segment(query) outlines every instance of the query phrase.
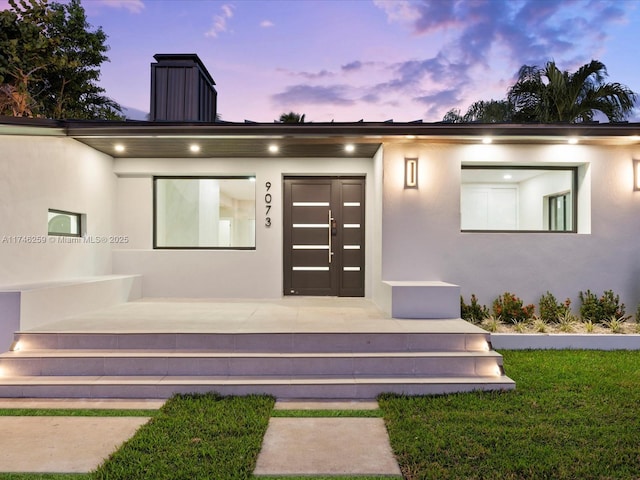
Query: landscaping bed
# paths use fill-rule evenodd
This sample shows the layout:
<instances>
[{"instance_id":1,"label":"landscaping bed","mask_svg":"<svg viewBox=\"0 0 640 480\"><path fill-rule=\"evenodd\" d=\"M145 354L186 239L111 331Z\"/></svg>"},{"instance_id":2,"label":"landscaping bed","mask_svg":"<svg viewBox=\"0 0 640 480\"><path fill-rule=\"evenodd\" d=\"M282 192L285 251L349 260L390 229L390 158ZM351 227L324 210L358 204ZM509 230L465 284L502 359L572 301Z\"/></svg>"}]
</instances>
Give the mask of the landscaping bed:
<instances>
[{"instance_id":1,"label":"landscaping bed","mask_svg":"<svg viewBox=\"0 0 640 480\"><path fill-rule=\"evenodd\" d=\"M461 295L460 302L461 318L477 325L493 334L548 334L603 335L619 335L640 334L640 304L635 311L635 316L627 314L625 304L620 301L620 296L609 290L599 296L589 290L579 293L580 304L578 309L574 308L570 299L560 302L548 291L540 297L537 307L533 304L526 305L516 294L506 292L494 299L490 308L480 302L472 293L469 305Z\"/></svg>"}]
</instances>

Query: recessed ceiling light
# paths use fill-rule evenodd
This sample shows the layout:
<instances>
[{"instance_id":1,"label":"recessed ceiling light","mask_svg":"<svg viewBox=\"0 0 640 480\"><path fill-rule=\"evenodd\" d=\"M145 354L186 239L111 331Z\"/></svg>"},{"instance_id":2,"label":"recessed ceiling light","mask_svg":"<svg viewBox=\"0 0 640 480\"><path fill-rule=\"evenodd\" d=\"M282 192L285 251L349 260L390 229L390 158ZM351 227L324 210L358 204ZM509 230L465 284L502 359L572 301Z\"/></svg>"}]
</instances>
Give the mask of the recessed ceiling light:
<instances>
[{"instance_id":1,"label":"recessed ceiling light","mask_svg":"<svg viewBox=\"0 0 640 480\"><path fill-rule=\"evenodd\" d=\"M414 135L406 135L405 138L408 139L414 139L417 137Z\"/></svg>"},{"instance_id":2,"label":"recessed ceiling light","mask_svg":"<svg viewBox=\"0 0 640 480\"><path fill-rule=\"evenodd\" d=\"M505 174L503 177L503 179L510 180L508 179L512 179L512 175L510 174Z\"/></svg>"},{"instance_id":3,"label":"recessed ceiling light","mask_svg":"<svg viewBox=\"0 0 640 480\"><path fill-rule=\"evenodd\" d=\"M578 139L574 137L570 138L567 140L568 144L574 145L578 143Z\"/></svg>"},{"instance_id":4,"label":"recessed ceiling light","mask_svg":"<svg viewBox=\"0 0 640 480\"><path fill-rule=\"evenodd\" d=\"M279 149L278 145L272 144L268 146L268 148L269 152L273 153L277 153L279 150Z\"/></svg>"},{"instance_id":5,"label":"recessed ceiling light","mask_svg":"<svg viewBox=\"0 0 640 480\"><path fill-rule=\"evenodd\" d=\"M125 149L124 145L120 144L116 144L114 147L115 151L118 152L124 152L125 150Z\"/></svg>"},{"instance_id":6,"label":"recessed ceiling light","mask_svg":"<svg viewBox=\"0 0 640 480\"><path fill-rule=\"evenodd\" d=\"M491 144L493 140L491 140L493 139L489 137L485 137L482 139L482 143L485 144Z\"/></svg>"},{"instance_id":7,"label":"recessed ceiling light","mask_svg":"<svg viewBox=\"0 0 640 480\"><path fill-rule=\"evenodd\" d=\"M191 152L198 153L196 152L200 152L201 148L200 146L196 144L191 144L189 148Z\"/></svg>"},{"instance_id":8,"label":"recessed ceiling light","mask_svg":"<svg viewBox=\"0 0 640 480\"><path fill-rule=\"evenodd\" d=\"M344 148L346 152L348 152L350 153L355 151L355 146L352 144L346 144Z\"/></svg>"}]
</instances>

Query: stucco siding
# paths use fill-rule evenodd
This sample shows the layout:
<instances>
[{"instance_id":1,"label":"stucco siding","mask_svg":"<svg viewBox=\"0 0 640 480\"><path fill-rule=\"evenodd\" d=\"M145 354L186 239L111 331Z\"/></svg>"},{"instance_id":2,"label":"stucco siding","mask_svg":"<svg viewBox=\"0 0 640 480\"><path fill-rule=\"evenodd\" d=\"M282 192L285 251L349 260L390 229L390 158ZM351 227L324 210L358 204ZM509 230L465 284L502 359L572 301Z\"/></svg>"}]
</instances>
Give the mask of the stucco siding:
<instances>
[{"instance_id":1,"label":"stucco siding","mask_svg":"<svg viewBox=\"0 0 640 480\"><path fill-rule=\"evenodd\" d=\"M30 136L5 136L0 137L0 275L0 285L4 286L107 274L111 272L111 247L107 238L113 235L113 206L115 198L115 178L111 157L98 152L72 139ZM85 214L87 239L79 243L59 243L59 237L47 237L48 213L49 208Z\"/></svg>"},{"instance_id":2,"label":"stucco siding","mask_svg":"<svg viewBox=\"0 0 640 480\"><path fill-rule=\"evenodd\" d=\"M577 306L579 291L589 289L598 292L611 289L620 294L630 312L640 301L640 250L637 243L640 233L640 192L634 192L632 185L632 159L639 154L631 148L577 145L427 145L415 146L385 145L385 157L382 276L384 280L439 280L460 285L465 298L475 292L483 303L489 304L500 293L510 291L520 296L527 302L537 303L539 296L549 289L558 299L571 298ZM550 164L580 166L578 233L524 233L460 232L460 196L461 164L474 162L498 164L510 162L522 165ZM419 190L403 189L403 157L419 157Z\"/></svg>"}]
</instances>

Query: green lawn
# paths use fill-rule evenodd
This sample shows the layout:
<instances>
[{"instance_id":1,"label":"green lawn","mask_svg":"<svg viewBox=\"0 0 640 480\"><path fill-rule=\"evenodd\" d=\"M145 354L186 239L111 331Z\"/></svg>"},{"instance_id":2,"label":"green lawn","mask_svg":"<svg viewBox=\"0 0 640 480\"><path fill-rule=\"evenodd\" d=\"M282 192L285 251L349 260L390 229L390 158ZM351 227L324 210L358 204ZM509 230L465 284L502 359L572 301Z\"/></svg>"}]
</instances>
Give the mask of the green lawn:
<instances>
[{"instance_id":1,"label":"green lawn","mask_svg":"<svg viewBox=\"0 0 640 480\"><path fill-rule=\"evenodd\" d=\"M432 397L381 396L380 402L390 435L392 445L405 479L640 479L640 352L552 351L503 351L506 373L517 382L517 390L512 392L460 394Z\"/></svg>"},{"instance_id":2,"label":"green lawn","mask_svg":"<svg viewBox=\"0 0 640 480\"><path fill-rule=\"evenodd\" d=\"M274 398L265 396L233 397L221 397L212 394L177 396L168 401L162 408L160 412L93 474L91 478L107 480L126 479L180 480L213 479L227 480L248 478L253 470L274 403Z\"/></svg>"}]
</instances>

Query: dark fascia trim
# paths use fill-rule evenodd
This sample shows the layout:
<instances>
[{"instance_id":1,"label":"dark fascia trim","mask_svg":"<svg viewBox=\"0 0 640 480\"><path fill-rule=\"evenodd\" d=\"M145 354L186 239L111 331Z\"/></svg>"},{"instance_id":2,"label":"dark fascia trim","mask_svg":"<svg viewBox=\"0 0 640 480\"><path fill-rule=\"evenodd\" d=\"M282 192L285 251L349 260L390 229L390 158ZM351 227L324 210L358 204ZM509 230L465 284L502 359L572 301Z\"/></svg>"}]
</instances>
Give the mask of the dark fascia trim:
<instances>
[{"instance_id":1,"label":"dark fascia trim","mask_svg":"<svg viewBox=\"0 0 640 480\"><path fill-rule=\"evenodd\" d=\"M574 124L470 124L424 123L409 122L405 123L372 122L282 123L184 122L145 121L65 120L0 116L0 125L35 126L57 128L65 128L68 136L80 138L98 136L116 137L123 136L172 135L186 136L193 135L228 136L400 136L413 135L419 137L451 137L462 136L477 137L490 136L495 138L524 136L593 137L602 137L613 136L626 137L640 135L640 123L596 123Z\"/></svg>"},{"instance_id":2,"label":"dark fascia trim","mask_svg":"<svg viewBox=\"0 0 640 480\"><path fill-rule=\"evenodd\" d=\"M66 126L66 122L62 120L55 120L43 118L25 117L20 117L8 116L0 115L0 125L12 125L40 127L63 128Z\"/></svg>"},{"instance_id":3,"label":"dark fascia trim","mask_svg":"<svg viewBox=\"0 0 640 480\"><path fill-rule=\"evenodd\" d=\"M273 136L402 136L410 135L421 136L468 136L477 137L490 136L495 137L526 136L596 137L640 135L640 123L572 124L492 124L392 123L379 122L363 123L304 123L294 124L272 123L240 123L218 122L214 123L184 122L158 122L128 121L122 122L66 121L68 135L75 137L91 136L154 135L168 135Z\"/></svg>"}]
</instances>

